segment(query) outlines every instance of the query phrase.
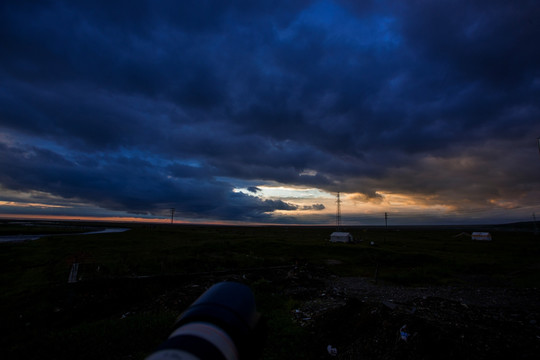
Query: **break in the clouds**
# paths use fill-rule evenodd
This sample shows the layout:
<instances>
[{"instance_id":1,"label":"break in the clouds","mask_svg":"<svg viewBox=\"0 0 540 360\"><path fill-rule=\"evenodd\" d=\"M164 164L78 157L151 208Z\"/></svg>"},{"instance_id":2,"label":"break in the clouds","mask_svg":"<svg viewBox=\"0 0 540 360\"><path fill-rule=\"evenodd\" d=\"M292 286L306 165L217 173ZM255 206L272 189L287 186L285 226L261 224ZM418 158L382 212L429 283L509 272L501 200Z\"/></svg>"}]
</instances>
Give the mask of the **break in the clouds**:
<instances>
[{"instance_id":1,"label":"break in the clouds","mask_svg":"<svg viewBox=\"0 0 540 360\"><path fill-rule=\"evenodd\" d=\"M8 214L165 217L169 208L176 208L176 217L189 221L217 221L291 223L331 223L335 210L334 193L342 192L344 216L349 222L365 223L368 216L389 212L407 223L436 212L436 222L529 220L534 211L540 212L540 160L536 138L540 135L540 24L540 5L533 1L335 1L135 1L124 3L100 1L12 1L0 6L0 213ZM285 188L297 195L272 193L270 189Z\"/></svg>"}]
</instances>

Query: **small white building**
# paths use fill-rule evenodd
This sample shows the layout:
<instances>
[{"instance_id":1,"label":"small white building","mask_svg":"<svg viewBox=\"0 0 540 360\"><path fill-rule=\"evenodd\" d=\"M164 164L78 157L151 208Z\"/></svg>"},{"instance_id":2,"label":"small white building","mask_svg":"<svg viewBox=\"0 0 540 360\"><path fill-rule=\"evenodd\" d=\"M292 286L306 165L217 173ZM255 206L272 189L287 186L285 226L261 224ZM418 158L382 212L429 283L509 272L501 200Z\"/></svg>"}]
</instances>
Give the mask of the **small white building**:
<instances>
[{"instance_id":1,"label":"small white building","mask_svg":"<svg viewBox=\"0 0 540 360\"><path fill-rule=\"evenodd\" d=\"M491 241L492 239L491 234L488 232L473 232L471 235L472 240Z\"/></svg>"},{"instance_id":2,"label":"small white building","mask_svg":"<svg viewBox=\"0 0 540 360\"><path fill-rule=\"evenodd\" d=\"M331 234L330 241L331 242L346 242L346 243L354 241L353 240L353 238L351 234L347 232L334 232Z\"/></svg>"}]
</instances>

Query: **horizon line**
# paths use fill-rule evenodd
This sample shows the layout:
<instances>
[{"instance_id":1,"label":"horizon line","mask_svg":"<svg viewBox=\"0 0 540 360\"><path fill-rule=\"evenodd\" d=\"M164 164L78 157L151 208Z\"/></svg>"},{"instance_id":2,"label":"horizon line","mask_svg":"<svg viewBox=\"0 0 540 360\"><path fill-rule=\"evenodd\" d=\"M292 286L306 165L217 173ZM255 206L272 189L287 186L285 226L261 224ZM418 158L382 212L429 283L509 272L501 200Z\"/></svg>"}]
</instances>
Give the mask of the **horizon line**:
<instances>
[{"instance_id":1,"label":"horizon line","mask_svg":"<svg viewBox=\"0 0 540 360\"><path fill-rule=\"evenodd\" d=\"M118 223L150 224L163 225L203 225L226 226L290 226L323 227L335 227L336 225L332 223L324 224L288 223L267 223L240 221L200 221L202 222L179 220L175 220L171 223L170 218L144 218L124 216L113 216L109 217L103 216L82 216L66 215L62 216L52 215L36 215L28 214L23 216L14 214L0 214L0 221L58 221ZM510 221L494 223L457 223L446 224L442 223L434 224L393 224L386 226L383 224L379 225L375 224L342 224L341 228L374 227L386 227L390 228L401 227L428 226L445 226L449 227L470 226L493 226L517 223L534 223L534 221Z\"/></svg>"}]
</instances>

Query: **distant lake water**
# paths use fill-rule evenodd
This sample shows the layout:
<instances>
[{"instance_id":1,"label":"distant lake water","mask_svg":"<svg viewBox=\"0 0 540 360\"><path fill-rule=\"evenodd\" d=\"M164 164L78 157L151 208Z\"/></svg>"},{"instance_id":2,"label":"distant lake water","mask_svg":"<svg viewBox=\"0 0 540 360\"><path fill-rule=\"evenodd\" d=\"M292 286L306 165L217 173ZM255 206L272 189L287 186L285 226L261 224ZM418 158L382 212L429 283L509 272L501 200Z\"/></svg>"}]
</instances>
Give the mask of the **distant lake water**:
<instances>
[{"instance_id":1,"label":"distant lake water","mask_svg":"<svg viewBox=\"0 0 540 360\"><path fill-rule=\"evenodd\" d=\"M129 228L107 228L101 230L91 231L82 233L54 234L48 234L18 235L14 235L0 236L0 243L9 242L25 241L32 240L36 240L43 237L50 236L55 236L55 235L59 236L82 235L88 235L108 233L117 233L124 232L130 230Z\"/></svg>"}]
</instances>

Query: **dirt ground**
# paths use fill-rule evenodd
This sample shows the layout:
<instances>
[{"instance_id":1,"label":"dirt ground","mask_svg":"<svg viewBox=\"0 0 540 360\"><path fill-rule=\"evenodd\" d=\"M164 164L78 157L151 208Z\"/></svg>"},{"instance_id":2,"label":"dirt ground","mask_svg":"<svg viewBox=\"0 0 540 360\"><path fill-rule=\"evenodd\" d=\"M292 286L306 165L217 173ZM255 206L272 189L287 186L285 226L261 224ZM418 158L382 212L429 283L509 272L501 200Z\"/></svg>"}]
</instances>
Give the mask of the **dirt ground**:
<instances>
[{"instance_id":1,"label":"dirt ground","mask_svg":"<svg viewBox=\"0 0 540 360\"><path fill-rule=\"evenodd\" d=\"M305 269L289 275L297 286L289 291L305 298L304 305L292 312L295 322L312 330L314 346L320 346L321 358L355 359L536 359L540 353L540 291L535 288L518 289L514 288L468 286L458 287L429 287L415 288L375 284L371 279L330 277L318 278Z\"/></svg>"},{"instance_id":2,"label":"dirt ground","mask_svg":"<svg viewBox=\"0 0 540 360\"><path fill-rule=\"evenodd\" d=\"M471 286L450 286L406 287L375 283L373 279L337 277L320 268L304 265L240 272L202 274L184 279L174 279L175 287L164 287L168 291L128 310L132 313L158 307L174 310L186 307L207 288L218 281L236 281L252 285L256 292L256 283L262 279L295 301L298 307L291 310L290 318L309 333L308 343L303 347L311 349L307 358L316 359L537 359L540 352L540 291L536 288L515 288ZM100 294L93 300L88 297L78 300L79 304L89 301L111 304L106 295Z\"/></svg>"}]
</instances>

